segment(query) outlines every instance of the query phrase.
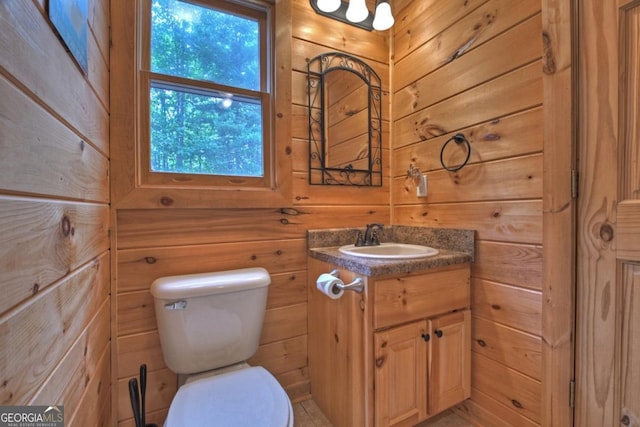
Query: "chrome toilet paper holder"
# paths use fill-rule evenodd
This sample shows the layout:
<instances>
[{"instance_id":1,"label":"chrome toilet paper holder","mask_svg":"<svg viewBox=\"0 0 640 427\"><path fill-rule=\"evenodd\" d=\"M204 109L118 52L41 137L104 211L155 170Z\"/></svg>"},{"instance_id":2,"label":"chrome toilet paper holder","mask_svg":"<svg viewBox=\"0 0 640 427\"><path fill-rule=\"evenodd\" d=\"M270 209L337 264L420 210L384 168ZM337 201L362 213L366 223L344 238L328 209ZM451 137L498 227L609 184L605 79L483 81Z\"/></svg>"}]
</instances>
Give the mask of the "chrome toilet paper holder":
<instances>
[{"instance_id":1,"label":"chrome toilet paper holder","mask_svg":"<svg viewBox=\"0 0 640 427\"><path fill-rule=\"evenodd\" d=\"M341 291L353 291L357 293L362 293L364 289L364 280L360 277L356 277L351 283L345 284L341 282L334 284L332 291L334 294L338 294L340 290ZM328 274L333 276L339 279L339 270L335 269L328 273Z\"/></svg>"}]
</instances>

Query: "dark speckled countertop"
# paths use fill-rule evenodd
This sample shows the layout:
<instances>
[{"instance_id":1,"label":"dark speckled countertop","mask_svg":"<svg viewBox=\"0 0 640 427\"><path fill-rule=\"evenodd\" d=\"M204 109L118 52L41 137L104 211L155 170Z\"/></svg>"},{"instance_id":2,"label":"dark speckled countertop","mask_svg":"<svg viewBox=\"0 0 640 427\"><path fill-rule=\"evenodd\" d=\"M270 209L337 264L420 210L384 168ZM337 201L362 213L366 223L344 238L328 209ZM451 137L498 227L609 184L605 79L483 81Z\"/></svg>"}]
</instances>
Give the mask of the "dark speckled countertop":
<instances>
[{"instance_id":1,"label":"dark speckled countertop","mask_svg":"<svg viewBox=\"0 0 640 427\"><path fill-rule=\"evenodd\" d=\"M475 252L475 234L473 230L399 226L384 227L379 234L380 242L392 242L424 245L439 249L440 253L432 257L417 259L373 259L346 255L339 252L339 247L344 245L353 244L358 230L364 232L364 228L325 229L321 230L308 230L308 237L309 255L314 258L357 273L372 277L402 274L473 261Z\"/></svg>"}]
</instances>

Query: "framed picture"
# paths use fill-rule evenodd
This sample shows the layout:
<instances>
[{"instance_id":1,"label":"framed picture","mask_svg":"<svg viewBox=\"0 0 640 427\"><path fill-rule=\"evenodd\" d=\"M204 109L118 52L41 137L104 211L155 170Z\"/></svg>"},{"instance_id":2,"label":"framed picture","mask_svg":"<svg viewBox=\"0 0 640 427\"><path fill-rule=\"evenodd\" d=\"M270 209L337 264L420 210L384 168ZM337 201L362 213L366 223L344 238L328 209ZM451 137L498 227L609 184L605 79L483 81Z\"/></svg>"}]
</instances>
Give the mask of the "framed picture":
<instances>
[{"instance_id":1,"label":"framed picture","mask_svg":"<svg viewBox=\"0 0 640 427\"><path fill-rule=\"evenodd\" d=\"M60 36L66 47L86 75L88 68L88 59L87 44L88 26L87 22L88 0L49 0L48 5L49 18Z\"/></svg>"}]
</instances>

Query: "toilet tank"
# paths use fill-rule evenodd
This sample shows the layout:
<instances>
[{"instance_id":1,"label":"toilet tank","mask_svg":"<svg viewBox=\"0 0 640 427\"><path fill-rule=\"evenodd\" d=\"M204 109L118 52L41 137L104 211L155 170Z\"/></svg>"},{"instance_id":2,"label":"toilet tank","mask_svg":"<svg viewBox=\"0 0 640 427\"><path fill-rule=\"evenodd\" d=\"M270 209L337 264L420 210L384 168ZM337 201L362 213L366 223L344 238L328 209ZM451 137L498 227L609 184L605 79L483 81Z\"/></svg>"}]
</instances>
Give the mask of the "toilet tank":
<instances>
[{"instance_id":1,"label":"toilet tank","mask_svg":"<svg viewBox=\"0 0 640 427\"><path fill-rule=\"evenodd\" d=\"M156 318L164 359L167 365L172 371L182 374L191 374L210 370L244 361L253 355L257 349L263 323L270 275L264 268L247 268L227 271L166 277L157 279L152 283L150 291L154 299Z\"/></svg>"}]
</instances>

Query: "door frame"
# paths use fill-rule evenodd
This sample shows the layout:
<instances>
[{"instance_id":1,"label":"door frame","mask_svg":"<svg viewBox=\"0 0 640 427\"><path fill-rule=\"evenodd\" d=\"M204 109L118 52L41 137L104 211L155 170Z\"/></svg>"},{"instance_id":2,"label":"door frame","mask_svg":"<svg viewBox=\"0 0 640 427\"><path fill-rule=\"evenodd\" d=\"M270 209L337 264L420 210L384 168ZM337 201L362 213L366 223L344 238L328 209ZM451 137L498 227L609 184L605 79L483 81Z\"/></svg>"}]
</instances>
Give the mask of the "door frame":
<instances>
[{"instance_id":1,"label":"door frame","mask_svg":"<svg viewBox=\"0 0 640 427\"><path fill-rule=\"evenodd\" d=\"M542 0L543 85L544 89L543 226L542 349L542 379L541 426L573 426L572 392L574 372L575 288L576 280L575 266L576 254L576 203L574 187L576 166L576 138L577 120L576 83L577 10L578 0Z\"/></svg>"}]
</instances>

